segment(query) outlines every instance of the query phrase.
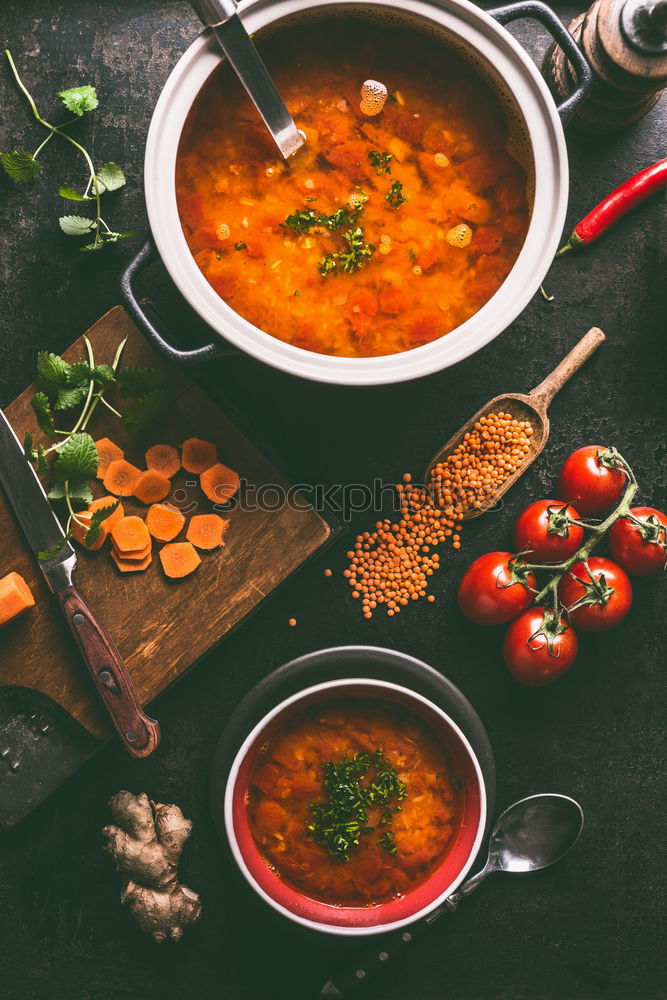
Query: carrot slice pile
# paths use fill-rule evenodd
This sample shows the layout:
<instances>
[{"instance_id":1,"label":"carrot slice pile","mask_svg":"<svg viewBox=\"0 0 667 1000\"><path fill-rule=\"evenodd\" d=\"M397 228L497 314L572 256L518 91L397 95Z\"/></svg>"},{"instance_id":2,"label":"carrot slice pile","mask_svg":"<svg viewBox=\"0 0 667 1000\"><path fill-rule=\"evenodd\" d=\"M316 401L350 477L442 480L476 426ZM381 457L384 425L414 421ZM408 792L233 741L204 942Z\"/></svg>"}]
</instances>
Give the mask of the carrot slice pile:
<instances>
[{"instance_id":1,"label":"carrot slice pile","mask_svg":"<svg viewBox=\"0 0 667 1000\"><path fill-rule=\"evenodd\" d=\"M215 444L196 438L190 438L183 442L181 449L181 459L183 468L187 471L196 474L200 474L214 465L217 461L217 450Z\"/></svg>"},{"instance_id":2,"label":"carrot slice pile","mask_svg":"<svg viewBox=\"0 0 667 1000\"><path fill-rule=\"evenodd\" d=\"M153 469L149 469L142 472L136 481L133 492L135 497L145 504L150 504L161 501L167 496L171 488L171 482L165 475Z\"/></svg>"},{"instance_id":3,"label":"carrot slice pile","mask_svg":"<svg viewBox=\"0 0 667 1000\"><path fill-rule=\"evenodd\" d=\"M109 464L113 461L124 459L124 451L108 438L103 438L95 442L98 455L98 466L96 478L100 479L104 479L108 469Z\"/></svg>"},{"instance_id":4,"label":"carrot slice pile","mask_svg":"<svg viewBox=\"0 0 667 1000\"><path fill-rule=\"evenodd\" d=\"M16 572L11 572L0 579L0 626L4 625L36 604L34 598L29 587L21 575Z\"/></svg>"},{"instance_id":5,"label":"carrot slice pile","mask_svg":"<svg viewBox=\"0 0 667 1000\"><path fill-rule=\"evenodd\" d=\"M108 492L117 496L128 497L134 494L136 484L141 474L141 470L135 466L123 459L119 459L110 462L103 480L103 485Z\"/></svg>"},{"instance_id":6,"label":"carrot slice pile","mask_svg":"<svg viewBox=\"0 0 667 1000\"><path fill-rule=\"evenodd\" d=\"M214 503L225 503L235 495L239 488L240 484L238 473L221 463L217 463L200 473L200 485L207 498Z\"/></svg>"},{"instance_id":7,"label":"carrot slice pile","mask_svg":"<svg viewBox=\"0 0 667 1000\"><path fill-rule=\"evenodd\" d=\"M167 577L176 579L184 577L190 574L200 565L201 559L193 545L189 541L168 543L160 550L159 554L163 569Z\"/></svg>"},{"instance_id":8,"label":"carrot slice pile","mask_svg":"<svg viewBox=\"0 0 667 1000\"><path fill-rule=\"evenodd\" d=\"M111 534L114 545L119 553L124 556L129 553L134 553L144 550L151 541L150 535L145 523L139 516L131 515L123 518L112 527Z\"/></svg>"},{"instance_id":9,"label":"carrot slice pile","mask_svg":"<svg viewBox=\"0 0 667 1000\"><path fill-rule=\"evenodd\" d=\"M186 519L180 511L168 504L155 503L148 510L146 518L146 524L152 537L159 541L170 542L179 534L183 527Z\"/></svg>"},{"instance_id":10,"label":"carrot slice pile","mask_svg":"<svg viewBox=\"0 0 667 1000\"><path fill-rule=\"evenodd\" d=\"M150 551L144 559L140 560L124 558L119 555L114 547L111 551L112 558L120 572L136 572L145 570L150 564L152 560L152 554Z\"/></svg>"},{"instance_id":11,"label":"carrot slice pile","mask_svg":"<svg viewBox=\"0 0 667 1000\"><path fill-rule=\"evenodd\" d=\"M87 511L83 511L76 514L76 520L72 519L72 537L83 547L90 551L94 551L99 549L104 545L109 533L109 528L104 520L100 525L100 531L96 540L91 544L86 544L85 540L85 536L90 526L93 514Z\"/></svg>"},{"instance_id":12,"label":"carrot slice pile","mask_svg":"<svg viewBox=\"0 0 667 1000\"><path fill-rule=\"evenodd\" d=\"M191 518L188 524L186 539L199 549L206 550L211 550L223 545L223 539L230 522L213 513L212 514L196 515Z\"/></svg>"},{"instance_id":13,"label":"carrot slice pile","mask_svg":"<svg viewBox=\"0 0 667 1000\"><path fill-rule=\"evenodd\" d=\"M107 495L92 502L87 508L88 512L93 513L98 510L117 503L118 505L114 511L102 522L107 528L109 532L114 524L125 516L123 506L115 496Z\"/></svg>"},{"instance_id":14,"label":"carrot slice pile","mask_svg":"<svg viewBox=\"0 0 667 1000\"><path fill-rule=\"evenodd\" d=\"M161 473L168 478L172 478L181 468L181 462L179 453L177 449L170 445L158 444L151 447L146 451L145 456L147 468Z\"/></svg>"}]
</instances>

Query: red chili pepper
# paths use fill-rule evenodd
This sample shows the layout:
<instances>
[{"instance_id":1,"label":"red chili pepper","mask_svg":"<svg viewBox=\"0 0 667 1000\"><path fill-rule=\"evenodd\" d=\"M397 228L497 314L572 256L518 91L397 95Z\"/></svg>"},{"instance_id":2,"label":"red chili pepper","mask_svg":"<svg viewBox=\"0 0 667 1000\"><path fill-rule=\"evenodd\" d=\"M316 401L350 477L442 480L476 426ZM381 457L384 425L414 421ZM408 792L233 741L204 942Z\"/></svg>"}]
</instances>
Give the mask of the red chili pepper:
<instances>
[{"instance_id":1,"label":"red chili pepper","mask_svg":"<svg viewBox=\"0 0 667 1000\"><path fill-rule=\"evenodd\" d=\"M623 216L645 200L667 187L667 158L659 161L636 174L609 194L574 227L566 243L559 249L556 256L592 243L607 231Z\"/></svg>"}]
</instances>

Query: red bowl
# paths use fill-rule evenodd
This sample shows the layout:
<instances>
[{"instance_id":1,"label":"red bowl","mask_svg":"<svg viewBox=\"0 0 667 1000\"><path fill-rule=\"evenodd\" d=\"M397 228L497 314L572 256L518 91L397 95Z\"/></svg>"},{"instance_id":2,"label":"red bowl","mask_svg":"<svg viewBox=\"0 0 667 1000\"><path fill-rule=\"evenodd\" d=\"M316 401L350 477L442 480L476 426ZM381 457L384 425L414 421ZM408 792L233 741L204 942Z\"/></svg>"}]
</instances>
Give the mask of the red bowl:
<instances>
[{"instance_id":1,"label":"red bowl","mask_svg":"<svg viewBox=\"0 0 667 1000\"><path fill-rule=\"evenodd\" d=\"M432 702L407 688L385 681L361 678L328 681L305 689L282 702L264 717L246 738L231 767L225 794L225 827L232 853L247 881L266 902L287 918L315 930L341 935L370 935L400 928L426 915L442 903L459 885L471 867L480 847L486 820L486 793L480 765L470 744L461 730L449 716ZM320 703L341 697L370 698L404 706L423 720L439 740L463 786L462 818L454 840L443 859L426 880L400 898L369 906L338 906L312 899L282 880L269 866L255 843L248 819L247 795L258 756L268 740L292 717L314 702Z\"/></svg>"}]
</instances>

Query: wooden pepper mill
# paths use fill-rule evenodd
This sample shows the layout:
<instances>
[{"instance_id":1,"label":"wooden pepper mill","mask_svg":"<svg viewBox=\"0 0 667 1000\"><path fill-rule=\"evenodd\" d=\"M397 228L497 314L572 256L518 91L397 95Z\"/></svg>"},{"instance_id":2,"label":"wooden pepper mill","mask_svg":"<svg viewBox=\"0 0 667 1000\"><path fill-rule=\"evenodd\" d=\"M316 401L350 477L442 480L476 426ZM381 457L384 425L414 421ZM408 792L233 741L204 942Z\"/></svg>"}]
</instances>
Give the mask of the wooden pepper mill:
<instances>
[{"instance_id":1,"label":"wooden pepper mill","mask_svg":"<svg viewBox=\"0 0 667 1000\"><path fill-rule=\"evenodd\" d=\"M596 0L588 11L571 20L568 29L588 60L593 72L593 86L576 113L573 123L596 133L620 131L640 119L656 104L667 85L667 0ZM544 67L545 75L554 95L561 100L574 90L575 78L570 64L560 47L554 45L547 54Z\"/></svg>"}]
</instances>

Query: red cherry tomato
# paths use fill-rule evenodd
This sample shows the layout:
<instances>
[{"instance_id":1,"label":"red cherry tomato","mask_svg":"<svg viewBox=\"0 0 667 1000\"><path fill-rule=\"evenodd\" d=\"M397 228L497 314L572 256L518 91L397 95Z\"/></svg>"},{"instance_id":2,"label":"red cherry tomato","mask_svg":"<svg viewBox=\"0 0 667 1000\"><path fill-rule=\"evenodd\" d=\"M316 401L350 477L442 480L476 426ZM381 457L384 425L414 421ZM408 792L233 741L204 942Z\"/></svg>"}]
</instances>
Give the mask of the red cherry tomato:
<instances>
[{"instance_id":1,"label":"red cherry tomato","mask_svg":"<svg viewBox=\"0 0 667 1000\"><path fill-rule=\"evenodd\" d=\"M510 674L519 682L528 686L543 686L554 682L571 667L577 655L578 643L574 629L566 624L563 617L557 625L552 612L541 607L533 607L526 610L510 624L506 632L503 647L503 655Z\"/></svg>"},{"instance_id":2,"label":"red cherry tomato","mask_svg":"<svg viewBox=\"0 0 667 1000\"><path fill-rule=\"evenodd\" d=\"M637 507L631 509L630 513L635 520L642 522L640 526L625 518L621 518L613 525L609 537L609 542L612 555L622 568L628 572L640 576L651 575L667 568L667 515L658 510L648 507Z\"/></svg>"},{"instance_id":3,"label":"red cherry tomato","mask_svg":"<svg viewBox=\"0 0 667 1000\"><path fill-rule=\"evenodd\" d=\"M536 579L534 573L522 571L520 562L511 565L510 561L516 559L510 552L492 552L479 557L469 566L460 582L458 590L458 603L463 614L478 625L493 625L508 622L529 605L534 596L525 584L536 589Z\"/></svg>"},{"instance_id":4,"label":"red cherry tomato","mask_svg":"<svg viewBox=\"0 0 667 1000\"><path fill-rule=\"evenodd\" d=\"M583 543L584 531L582 527L569 523L568 517L579 520L579 514L572 506L562 501L554 500L540 500L529 505L519 516L515 522L513 536L514 546L517 551L524 552L527 561L536 563L561 562L573 555Z\"/></svg>"},{"instance_id":5,"label":"red cherry tomato","mask_svg":"<svg viewBox=\"0 0 667 1000\"><path fill-rule=\"evenodd\" d=\"M596 582L602 593L602 603L585 603L572 610L572 605L587 595L595 598L596 590L587 571L584 562L577 562L560 583L558 593L563 607L569 610L570 619L577 628L588 631L602 631L612 628L625 618L632 604L632 587L626 572L609 559L593 557L587 561L590 574Z\"/></svg>"},{"instance_id":6,"label":"red cherry tomato","mask_svg":"<svg viewBox=\"0 0 667 1000\"><path fill-rule=\"evenodd\" d=\"M558 493L560 498L573 503L583 516L597 515L607 510L619 500L626 484L626 474L618 469L609 468L599 461L600 456L609 451L604 446L584 446L572 453L566 460L561 469L558 482Z\"/></svg>"}]
</instances>

